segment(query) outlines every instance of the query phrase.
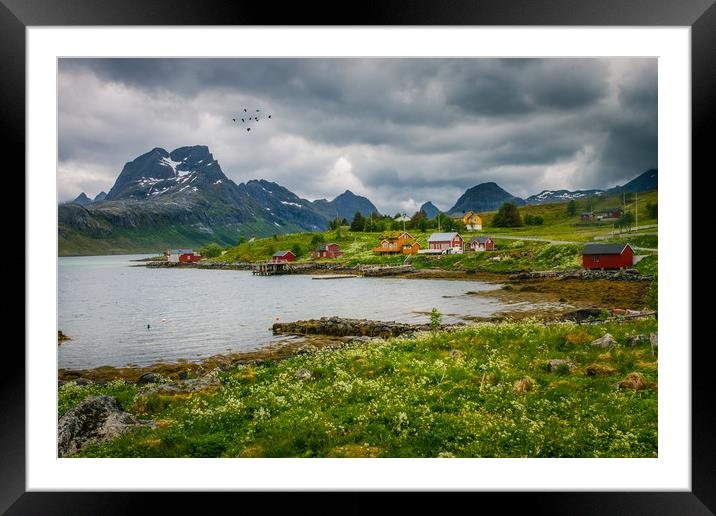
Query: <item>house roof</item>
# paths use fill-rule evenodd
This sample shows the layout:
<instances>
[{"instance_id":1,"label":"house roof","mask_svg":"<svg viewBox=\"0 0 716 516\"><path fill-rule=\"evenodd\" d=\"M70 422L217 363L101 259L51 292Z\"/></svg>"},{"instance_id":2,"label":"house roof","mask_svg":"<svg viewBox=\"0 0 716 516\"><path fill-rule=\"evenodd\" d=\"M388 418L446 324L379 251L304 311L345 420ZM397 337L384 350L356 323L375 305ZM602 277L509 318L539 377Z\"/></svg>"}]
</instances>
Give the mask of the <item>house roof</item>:
<instances>
[{"instance_id":1,"label":"house roof","mask_svg":"<svg viewBox=\"0 0 716 516\"><path fill-rule=\"evenodd\" d=\"M618 243L589 243L584 245L583 251L583 255L608 255L615 254L617 255L622 254L626 247L632 247L628 244Z\"/></svg>"},{"instance_id":2,"label":"house roof","mask_svg":"<svg viewBox=\"0 0 716 516\"><path fill-rule=\"evenodd\" d=\"M485 243L489 240L491 240L491 238L486 236L475 236L477 237L473 237L469 242L470 243L474 242Z\"/></svg>"},{"instance_id":3,"label":"house roof","mask_svg":"<svg viewBox=\"0 0 716 516\"><path fill-rule=\"evenodd\" d=\"M325 243L327 244L323 244L319 245L318 249L319 251L323 251L328 250L329 247L332 246L336 246L339 244L331 243Z\"/></svg>"},{"instance_id":4,"label":"house roof","mask_svg":"<svg viewBox=\"0 0 716 516\"><path fill-rule=\"evenodd\" d=\"M195 250L191 249L172 249L168 252L170 252L170 254L193 254Z\"/></svg>"},{"instance_id":5,"label":"house roof","mask_svg":"<svg viewBox=\"0 0 716 516\"><path fill-rule=\"evenodd\" d=\"M461 219L467 215L474 213L471 211L465 211L461 212L453 212L448 214L447 217L455 219L459 218Z\"/></svg>"},{"instance_id":6,"label":"house roof","mask_svg":"<svg viewBox=\"0 0 716 516\"><path fill-rule=\"evenodd\" d=\"M294 254L292 251L288 250L281 250L276 252L271 256L278 257L283 256L289 253Z\"/></svg>"},{"instance_id":7,"label":"house roof","mask_svg":"<svg viewBox=\"0 0 716 516\"><path fill-rule=\"evenodd\" d=\"M457 236L461 236L456 232L452 232L448 233L432 233L428 239L428 242L445 241L449 241L453 240Z\"/></svg>"}]
</instances>

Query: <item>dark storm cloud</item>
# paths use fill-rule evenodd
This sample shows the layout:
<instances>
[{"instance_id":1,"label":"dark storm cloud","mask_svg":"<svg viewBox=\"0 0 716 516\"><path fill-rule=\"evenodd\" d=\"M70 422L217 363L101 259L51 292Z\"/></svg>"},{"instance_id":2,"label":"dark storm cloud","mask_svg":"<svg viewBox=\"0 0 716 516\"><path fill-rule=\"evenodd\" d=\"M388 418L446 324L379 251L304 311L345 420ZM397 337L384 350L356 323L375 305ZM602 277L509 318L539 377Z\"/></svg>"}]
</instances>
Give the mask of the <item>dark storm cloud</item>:
<instances>
[{"instance_id":1,"label":"dark storm cloud","mask_svg":"<svg viewBox=\"0 0 716 516\"><path fill-rule=\"evenodd\" d=\"M594 188L621 183L657 165L657 104L656 59L61 59L59 69L59 181L61 198L75 197L81 189L93 194L110 188L123 163L156 146L208 145L227 175L238 182L260 177L278 182L306 198L332 197L348 188L368 197L383 211L410 210L428 199L447 209L465 189L484 181L495 181L515 195L527 196L546 188ZM248 139L230 121L246 107L274 113L271 123L261 122Z\"/></svg>"}]
</instances>

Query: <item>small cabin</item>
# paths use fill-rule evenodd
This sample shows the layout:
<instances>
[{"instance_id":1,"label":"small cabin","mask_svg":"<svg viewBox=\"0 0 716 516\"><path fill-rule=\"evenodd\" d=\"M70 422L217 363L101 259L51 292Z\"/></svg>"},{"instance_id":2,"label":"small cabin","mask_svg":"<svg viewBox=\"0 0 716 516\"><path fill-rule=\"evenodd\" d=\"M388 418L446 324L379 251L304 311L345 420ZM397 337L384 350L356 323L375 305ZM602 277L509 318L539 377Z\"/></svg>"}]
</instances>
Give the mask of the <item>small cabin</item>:
<instances>
[{"instance_id":1,"label":"small cabin","mask_svg":"<svg viewBox=\"0 0 716 516\"><path fill-rule=\"evenodd\" d=\"M584 269L619 269L632 267L634 262L634 253L632 248L629 244L611 243L591 243L585 245L582 253Z\"/></svg>"},{"instance_id":2,"label":"small cabin","mask_svg":"<svg viewBox=\"0 0 716 516\"><path fill-rule=\"evenodd\" d=\"M275 263L286 262L293 262L296 257L292 251L288 250L282 250L276 252L272 255L271 262Z\"/></svg>"},{"instance_id":3,"label":"small cabin","mask_svg":"<svg viewBox=\"0 0 716 516\"><path fill-rule=\"evenodd\" d=\"M474 237L467 242L466 251L476 252L487 251L492 251L496 249L494 241L490 237L482 236Z\"/></svg>"},{"instance_id":4,"label":"small cabin","mask_svg":"<svg viewBox=\"0 0 716 516\"><path fill-rule=\"evenodd\" d=\"M197 253L192 249L172 249L165 252L165 256L167 257L167 261L171 263L191 263L199 261L203 257L198 253Z\"/></svg>"},{"instance_id":5,"label":"small cabin","mask_svg":"<svg viewBox=\"0 0 716 516\"><path fill-rule=\"evenodd\" d=\"M385 235L381 238L379 247L373 248L372 252L376 254L394 254L405 253L406 246L411 247L414 241L415 241L413 236L405 231L398 234L392 235Z\"/></svg>"},{"instance_id":6,"label":"small cabin","mask_svg":"<svg viewBox=\"0 0 716 516\"><path fill-rule=\"evenodd\" d=\"M428 250L433 251L447 251L449 250L453 252L460 253L463 251L464 243L463 237L456 232L451 232L449 233L433 233L428 239Z\"/></svg>"},{"instance_id":7,"label":"small cabin","mask_svg":"<svg viewBox=\"0 0 716 516\"><path fill-rule=\"evenodd\" d=\"M312 258L316 259L325 258L339 258L343 256L343 252L340 250L340 246L335 243L329 243L327 244L321 244L317 249L312 252Z\"/></svg>"},{"instance_id":8,"label":"small cabin","mask_svg":"<svg viewBox=\"0 0 716 516\"><path fill-rule=\"evenodd\" d=\"M580 215L580 218L582 222L589 222L594 221L595 217L594 213L590 212L585 212Z\"/></svg>"}]
</instances>

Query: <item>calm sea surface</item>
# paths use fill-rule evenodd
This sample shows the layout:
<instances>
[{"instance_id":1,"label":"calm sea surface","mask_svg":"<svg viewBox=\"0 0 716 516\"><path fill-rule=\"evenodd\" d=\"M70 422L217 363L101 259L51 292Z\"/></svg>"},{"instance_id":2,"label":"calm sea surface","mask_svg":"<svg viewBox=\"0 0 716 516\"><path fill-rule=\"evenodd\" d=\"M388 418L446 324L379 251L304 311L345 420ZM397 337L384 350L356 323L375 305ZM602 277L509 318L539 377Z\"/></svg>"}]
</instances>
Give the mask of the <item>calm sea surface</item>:
<instances>
[{"instance_id":1,"label":"calm sea surface","mask_svg":"<svg viewBox=\"0 0 716 516\"><path fill-rule=\"evenodd\" d=\"M474 281L356 278L332 280L313 280L310 275L295 275L256 277L247 271L152 269L130 266L144 254L90 257L59 257L58 328L73 339L58 346L59 368L85 368L106 365L121 366L132 364L143 366L182 359L195 360L221 353L245 351L264 346L276 338L269 329L278 317L283 322L327 316L335 316L418 323L428 321L427 313L435 306L443 315L443 322L461 321L463 316L489 315L506 307L495 299L464 294L469 291L492 291L500 286Z\"/></svg>"}]
</instances>

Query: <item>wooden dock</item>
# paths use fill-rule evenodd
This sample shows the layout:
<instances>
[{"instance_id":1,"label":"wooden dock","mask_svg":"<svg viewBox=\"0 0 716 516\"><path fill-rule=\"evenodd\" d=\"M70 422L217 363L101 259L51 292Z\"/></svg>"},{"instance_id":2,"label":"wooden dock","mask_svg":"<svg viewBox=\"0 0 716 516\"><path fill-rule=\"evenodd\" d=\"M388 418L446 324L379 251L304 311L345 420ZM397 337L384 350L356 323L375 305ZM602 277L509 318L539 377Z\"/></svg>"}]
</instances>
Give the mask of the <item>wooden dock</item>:
<instances>
[{"instance_id":1,"label":"wooden dock","mask_svg":"<svg viewBox=\"0 0 716 516\"><path fill-rule=\"evenodd\" d=\"M293 273L293 267L287 262L272 262L268 262L258 263L253 265L252 270L253 275L267 276L272 275L290 274Z\"/></svg>"},{"instance_id":2,"label":"wooden dock","mask_svg":"<svg viewBox=\"0 0 716 516\"><path fill-rule=\"evenodd\" d=\"M345 274L343 275L335 275L315 276L311 278L314 280L323 280L338 279L351 278L360 277L357 275L353 275Z\"/></svg>"}]
</instances>

